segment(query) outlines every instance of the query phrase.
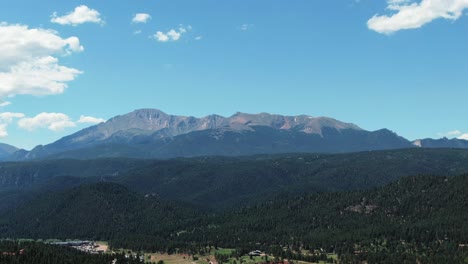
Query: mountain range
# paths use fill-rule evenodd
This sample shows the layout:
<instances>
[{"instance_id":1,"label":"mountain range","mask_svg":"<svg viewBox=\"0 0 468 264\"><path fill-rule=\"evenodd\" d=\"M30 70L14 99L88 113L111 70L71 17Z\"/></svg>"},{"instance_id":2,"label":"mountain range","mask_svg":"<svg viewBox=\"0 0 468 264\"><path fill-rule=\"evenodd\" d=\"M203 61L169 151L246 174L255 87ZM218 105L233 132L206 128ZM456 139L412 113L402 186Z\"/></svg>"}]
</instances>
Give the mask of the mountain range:
<instances>
[{"instance_id":1,"label":"mountain range","mask_svg":"<svg viewBox=\"0 0 468 264\"><path fill-rule=\"evenodd\" d=\"M170 115L156 109L139 109L124 115L114 117L105 122L92 126L60 139L48 145L39 145L30 151L22 150L6 145L0 146L0 159L16 161L48 158L49 159L65 158L86 159L109 157L155 158L162 159L181 157L209 156L214 155L231 156L301 152L328 153L342 153L375 150L385 150L417 147L440 148L468 148L468 141L459 139L425 139L412 142L387 129L367 131L352 123L346 123L329 117L314 117L305 115L295 116L286 116L263 113L257 114L237 113L229 117L214 115L198 118L190 116L182 116Z\"/></svg>"}]
</instances>

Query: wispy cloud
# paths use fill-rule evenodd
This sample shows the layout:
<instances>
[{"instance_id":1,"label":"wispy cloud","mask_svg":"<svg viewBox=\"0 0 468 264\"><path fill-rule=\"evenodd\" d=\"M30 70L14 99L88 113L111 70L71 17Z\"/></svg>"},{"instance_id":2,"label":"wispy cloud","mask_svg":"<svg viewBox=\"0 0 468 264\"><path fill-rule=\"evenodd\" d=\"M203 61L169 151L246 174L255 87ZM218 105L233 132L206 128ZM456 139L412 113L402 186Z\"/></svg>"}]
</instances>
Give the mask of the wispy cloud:
<instances>
[{"instance_id":1,"label":"wispy cloud","mask_svg":"<svg viewBox=\"0 0 468 264\"><path fill-rule=\"evenodd\" d=\"M10 103L12 102L6 101L0 103L0 107L5 107L12 104Z\"/></svg>"},{"instance_id":2,"label":"wispy cloud","mask_svg":"<svg viewBox=\"0 0 468 264\"><path fill-rule=\"evenodd\" d=\"M0 23L0 99L10 97L21 94L32 95L40 95L61 94L67 87L67 83L74 80L82 72L76 69L60 65L58 57L65 56L85 50L77 37L61 38L56 31L37 28L30 28L25 25L12 25L5 23ZM8 105L8 102L3 102L2 106Z\"/></svg>"},{"instance_id":3,"label":"wispy cloud","mask_svg":"<svg viewBox=\"0 0 468 264\"><path fill-rule=\"evenodd\" d=\"M3 138L8 136L7 126L15 119L19 118L23 118L25 115L22 113L7 112L4 112L0 113L0 138Z\"/></svg>"},{"instance_id":4,"label":"wispy cloud","mask_svg":"<svg viewBox=\"0 0 468 264\"><path fill-rule=\"evenodd\" d=\"M183 27L185 26L181 26L177 29L172 29L166 32L158 31L151 37L159 42L161 42L178 41L181 37L184 34L191 30L191 26Z\"/></svg>"},{"instance_id":5,"label":"wispy cloud","mask_svg":"<svg viewBox=\"0 0 468 264\"><path fill-rule=\"evenodd\" d=\"M387 3L387 10L389 10L391 14L387 15L375 15L367 21L368 28L379 33L390 34L401 30L414 29L419 28L428 23L441 18L454 21L458 19L463 15L463 11L468 8L468 0L422 0L418 2L411 0L389 0Z\"/></svg>"},{"instance_id":6,"label":"wispy cloud","mask_svg":"<svg viewBox=\"0 0 468 264\"><path fill-rule=\"evenodd\" d=\"M132 20L132 23L145 23L151 19L151 15L150 15L146 13L139 13L135 15Z\"/></svg>"},{"instance_id":7,"label":"wispy cloud","mask_svg":"<svg viewBox=\"0 0 468 264\"><path fill-rule=\"evenodd\" d=\"M452 131L440 133L438 133L438 136L443 137L455 137L460 135L463 134L460 130L454 130Z\"/></svg>"},{"instance_id":8,"label":"wispy cloud","mask_svg":"<svg viewBox=\"0 0 468 264\"><path fill-rule=\"evenodd\" d=\"M29 131L33 131L42 128L46 128L52 131L60 131L66 128L70 128L75 127L79 124L97 124L105 121L105 119L89 116L81 115L78 121L74 121L67 115L63 113L52 113L44 112L32 117L22 117L18 122L18 126L22 129Z\"/></svg>"},{"instance_id":9,"label":"wispy cloud","mask_svg":"<svg viewBox=\"0 0 468 264\"><path fill-rule=\"evenodd\" d=\"M103 24L104 22L102 18L100 13L96 10L90 8L85 5L80 5L73 10L75 11L70 12L66 15L62 16L58 16L56 11L52 15L51 22L56 23L62 25L70 25L75 26L86 23L92 23Z\"/></svg>"},{"instance_id":10,"label":"wispy cloud","mask_svg":"<svg viewBox=\"0 0 468 264\"><path fill-rule=\"evenodd\" d=\"M62 113L48 113L44 112L39 114L34 117L28 118L23 118L18 121L18 126L23 129L30 131L35 130L39 128L46 128L53 131L59 131L70 127L74 127L77 125L71 121L70 117Z\"/></svg>"},{"instance_id":11,"label":"wispy cloud","mask_svg":"<svg viewBox=\"0 0 468 264\"><path fill-rule=\"evenodd\" d=\"M98 124L106 121L105 119L93 117L91 116L87 116L81 115L79 121L78 119L77 123L83 123Z\"/></svg>"},{"instance_id":12,"label":"wispy cloud","mask_svg":"<svg viewBox=\"0 0 468 264\"><path fill-rule=\"evenodd\" d=\"M247 31L254 28L255 25L253 24L243 24L237 28L239 28L239 30L243 31Z\"/></svg>"},{"instance_id":13,"label":"wispy cloud","mask_svg":"<svg viewBox=\"0 0 468 264\"><path fill-rule=\"evenodd\" d=\"M8 124L0 124L0 138L3 138L8 136L7 125Z\"/></svg>"},{"instance_id":14,"label":"wispy cloud","mask_svg":"<svg viewBox=\"0 0 468 264\"><path fill-rule=\"evenodd\" d=\"M4 122L9 123L13 121L13 119L19 118L23 118L25 115L23 113L7 112L4 112L0 113L0 122Z\"/></svg>"},{"instance_id":15,"label":"wispy cloud","mask_svg":"<svg viewBox=\"0 0 468 264\"><path fill-rule=\"evenodd\" d=\"M438 136L442 137L451 138L456 138L461 139L468 140L468 133L463 132L459 130L455 130L451 131L442 133L438 133Z\"/></svg>"}]
</instances>

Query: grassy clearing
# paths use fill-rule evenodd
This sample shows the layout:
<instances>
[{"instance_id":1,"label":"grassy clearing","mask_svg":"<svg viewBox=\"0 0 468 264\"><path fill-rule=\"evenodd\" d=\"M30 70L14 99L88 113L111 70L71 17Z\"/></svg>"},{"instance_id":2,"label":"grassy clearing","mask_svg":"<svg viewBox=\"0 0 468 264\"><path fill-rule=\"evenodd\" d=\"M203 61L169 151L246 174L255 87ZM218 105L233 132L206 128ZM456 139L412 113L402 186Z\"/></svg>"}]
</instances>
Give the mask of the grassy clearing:
<instances>
[{"instance_id":1,"label":"grassy clearing","mask_svg":"<svg viewBox=\"0 0 468 264\"><path fill-rule=\"evenodd\" d=\"M230 263L233 263L235 259L238 264L243 263L249 264L261 262L265 262L264 257L258 256L252 256L252 258L249 257L251 256L243 256L239 258L239 261L234 258L229 260ZM271 257L270 258L271 260Z\"/></svg>"},{"instance_id":2,"label":"grassy clearing","mask_svg":"<svg viewBox=\"0 0 468 264\"><path fill-rule=\"evenodd\" d=\"M299 261L296 263L301 264L330 264L329 262L321 261L320 261L317 263L306 262L302 261Z\"/></svg>"},{"instance_id":3,"label":"grassy clearing","mask_svg":"<svg viewBox=\"0 0 468 264\"><path fill-rule=\"evenodd\" d=\"M225 255L229 255L234 251L236 250L233 249L220 248L216 250L215 249L215 253Z\"/></svg>"},{"instance_id":4,"label":"grassy clearing","mask_svg":"<svg viewBox=\"0 0 468 264\"><path fill-rule=\"evenodd\" d=\"M143 256L145 256L145 262L150 263L156 263L161 260L166 264L195 264L197 263L202 264L197 261L194 261L192 256L190 256L186 254L170 254L172 255L157 253L147 253ZM206 259L203 264L206 264L207 264ZM204 260L202 259L200 258L200 260Z\"/></svg>"}]
</instances>

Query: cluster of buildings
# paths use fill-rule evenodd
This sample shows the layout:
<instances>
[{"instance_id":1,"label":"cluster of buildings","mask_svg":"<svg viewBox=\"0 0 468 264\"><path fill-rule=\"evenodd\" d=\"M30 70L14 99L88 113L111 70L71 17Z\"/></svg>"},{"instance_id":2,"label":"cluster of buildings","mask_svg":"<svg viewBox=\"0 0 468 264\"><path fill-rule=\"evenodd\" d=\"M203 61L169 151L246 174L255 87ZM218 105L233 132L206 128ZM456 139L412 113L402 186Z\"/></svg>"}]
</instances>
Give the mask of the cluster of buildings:
<instances>
[{"instance_id":1,"label":"cluster of buildings","mask_svg":"<svg viewBox=\"0 0 468 264\"><path fill-rule=\"evenodd\" d=\"M17 252L0 252L0 255L9 256L24 255L25 252L24 249L22 249Z\"/></svg>"},{"instance_id":2,"label":"cluster of buildings","mask_svg":"<svg viewBox=\"0 0 468 264\"><path fill-rule=\"evenodd\" d=\"M94 254L104 253L104 250L99 248L99 245L92 241L69 241L65 242L56 242L50 243L54 245L65 246L71 247L76 249L87 253Z\"/></svg>"}]
</instances>

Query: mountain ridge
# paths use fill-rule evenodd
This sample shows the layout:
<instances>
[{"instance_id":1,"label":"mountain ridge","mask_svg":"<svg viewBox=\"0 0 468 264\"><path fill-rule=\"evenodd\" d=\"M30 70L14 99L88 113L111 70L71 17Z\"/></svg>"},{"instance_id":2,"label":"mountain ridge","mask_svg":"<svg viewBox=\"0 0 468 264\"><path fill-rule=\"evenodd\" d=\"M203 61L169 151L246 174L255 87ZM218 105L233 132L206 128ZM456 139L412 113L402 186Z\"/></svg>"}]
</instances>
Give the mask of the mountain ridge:
<instances>
[{"instance_id":1,"label":"mountain ridge","mask_svg":"<svg viewBox=\"0 0 468 264\"><path fill-rule=\"evenodd\" d=\"M86 128L58 140L50 144L37 146L30 151L21 150L1 159L15 161L51 158L73 158L86 159L108 157L156 158L160 159L214 155L224 155L228 156L296 152L337 153L417 147L417 141L412 142L385 128L374 131L367 131L352 123L348 123L327 117L316 117L305 115L289 116L265 113L252 114L239 112L227 117L214 114L201 117L170 115L158 109L143 108L123 115L118 115L105 122ZM461 141L456 144L428 144L426 139L424 144L429 146L446 147L459 146L468 148L468 141Z\"/></svg>"}]
</instances>

